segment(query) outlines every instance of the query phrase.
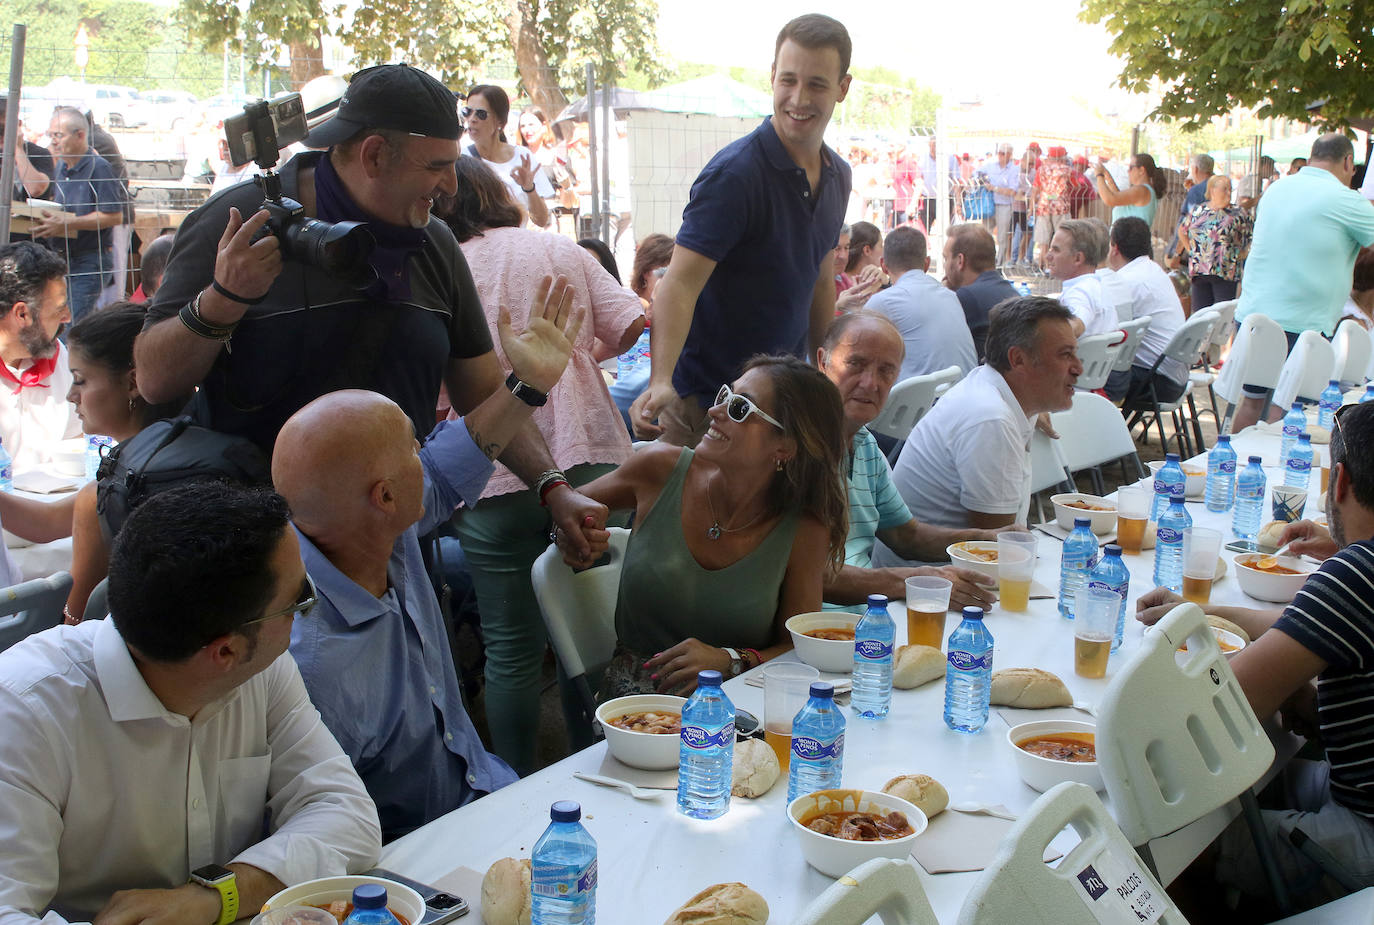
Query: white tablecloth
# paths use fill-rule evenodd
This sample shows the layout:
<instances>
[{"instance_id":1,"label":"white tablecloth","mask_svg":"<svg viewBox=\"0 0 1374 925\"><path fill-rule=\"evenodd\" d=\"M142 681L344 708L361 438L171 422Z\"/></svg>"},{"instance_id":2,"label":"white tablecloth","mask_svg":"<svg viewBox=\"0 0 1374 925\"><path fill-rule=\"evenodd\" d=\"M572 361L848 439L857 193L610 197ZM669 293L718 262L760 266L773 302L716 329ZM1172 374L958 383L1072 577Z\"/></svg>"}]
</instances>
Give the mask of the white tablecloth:
<instances>
[{"instance_id":1,"label":"white tablecloth","mask_svg":"<svg viewBox=\"0 0 1374 925\"><path fill-rule=\"evenodd\" d=\"M19 569L22 581L45 577L59 571L70 570L73 558L72 540L70 536L47 543L31 544L6 532L5 537L9 552ZM39 493L16 490L14 495L49 503L72 497L76 489L70 492ZM45 473L68 480L73 477L58 472L52 464L40 467ZM87 479L74 479L79 485L84 485Z\"/></svg>"},{"instance_id":2,"label":"white tablecloth","mask_svg":"<svg viewBox=\"0 0 1374 925\"><path fill-rule=\"evenodd\" d=\"M734 799L726 816L714 821L697 821L676 813L673 791L650 803L572 778L573 770L597 772L607 748L602 742L430 824L384 848L381 866L422 881L432 881L463 865L480 871L504 856L526 857L547 824L549 804L561 798L582 803L585 824L599 845L598 919L608 923L658 923L700 888L721 881L742 881L767 898L774 922L787 923L834 881L807 867L785 811L785 779L758 801ZM877 790L897 773L928 773L948 788L952 802L969 800L1004 805L1019 814L1039 796L1016 775L1006 739L1007 726L994 710L985 729L974 736L952 732L942 723L943 683L935 682L913 691L895 691L891 713L883 722L862 721L848 713L843 785ZM1097 703L1114 671L1139 644L1144 627L1129 620L1123 648L1110 659L1107 680L1084 680L1073 673L1071 624L1059 617L1055 600L1038 600L1023 615L991 609L985 621L995 638L994 669L1031 665L1052 671L1064 680L1077 700ZM1167 883L1213 840L1232 815L1224 809L1151 846ZM915 866L940 922L953 922L978 873L930 875ZM1040 533L1037 582L1057 588L1061 543ZM762 718L762 691L738 677L724 686L734 704ZM1124 557L1131 571L1131 600L1152 587L1153 552ZM1270 464L1277 463L1278 439L1249 435L1236 441L1238 453L1262 453ZM1243 595L1231 573L1213 587L1214 602L1259 605ZM1210 514L1201 503L1187 503L1198 525L1229 524L1229 515ZM899 642L905 642L904 602L893 603ZM1295 743L1279 751L1291 757ZM479 897L468 896L476 912ZM946 633L956 624L951 613Z\"/></svg>"}]
</instances>

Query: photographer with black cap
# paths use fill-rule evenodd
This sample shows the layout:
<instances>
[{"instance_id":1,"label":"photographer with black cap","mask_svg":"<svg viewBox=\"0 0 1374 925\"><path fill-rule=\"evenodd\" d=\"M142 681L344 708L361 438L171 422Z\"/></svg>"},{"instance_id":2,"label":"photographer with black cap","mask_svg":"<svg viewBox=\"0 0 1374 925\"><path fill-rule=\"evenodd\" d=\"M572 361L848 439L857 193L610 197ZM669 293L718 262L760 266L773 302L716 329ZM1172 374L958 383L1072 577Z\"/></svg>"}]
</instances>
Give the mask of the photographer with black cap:
<instances>
[{"instance_id":1,"label":"photographer with black cap","mask_svg":"<svg viewBox=\"0 0 1374 925\"><path fill-rule=\"evenodd\" d=\"M424 71L402 64L371 67L355 73L334 117L310 130L304 142L315 150L298 154L280 168L281 192L304 207L304 215L329 223L363 221L375 244L368 259L370 281L359 288L352 279L283 254L279 233L261 234L270 219L259 184L246 182L217 193L183 222L136 350L143 396L168 398L200 385L189 411L200 424L250 439L268 454L285 419L318 396L344 388L368 389L388 396L403 408L421 435L432 431L441 381L461 414L502 386L503 373L469 271L449 228L429 213L436 196L455 194L461 124L452 92ZM532 425L502 454L501 461L532 485L540 483L556 524L579 535L583 526L603 526L606 511L559 479L543 439ZM505 385L530 404L542 403L543 395L508 377ZM560 280L546 298L562 300L566 284Z\"/></svg>"}]
</instances>

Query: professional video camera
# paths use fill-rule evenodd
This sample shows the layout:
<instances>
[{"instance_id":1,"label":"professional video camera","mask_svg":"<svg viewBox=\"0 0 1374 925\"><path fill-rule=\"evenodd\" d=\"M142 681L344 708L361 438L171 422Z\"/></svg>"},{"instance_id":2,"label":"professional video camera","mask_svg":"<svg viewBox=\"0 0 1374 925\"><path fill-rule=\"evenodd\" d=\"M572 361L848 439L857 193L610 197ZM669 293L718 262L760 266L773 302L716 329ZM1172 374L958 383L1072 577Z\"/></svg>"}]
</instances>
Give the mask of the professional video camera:
<instances>
[{"instance_id":1,"label":"professional video camera","mask_svg":"<svg viewBox=\"0 0 1374 925\"><path fill-rule=\"evenodd\" d=\"M331 223L307 217L301 204L283 195L280 175L273 169L279 161L279 149L304 139L308 130L304 107L299 93L288 93L267 101L260 100L246 104L242 113L225 119L224 125L231 163L237 167L252 161L263 171L254 178L266 197L260 208L268 211L270 216L256 238L272 234L278 238L284 257L317 267L362 289L377 277L368 260L375 243L364 222L351 221Z\"/></svg>"}]
</instances>

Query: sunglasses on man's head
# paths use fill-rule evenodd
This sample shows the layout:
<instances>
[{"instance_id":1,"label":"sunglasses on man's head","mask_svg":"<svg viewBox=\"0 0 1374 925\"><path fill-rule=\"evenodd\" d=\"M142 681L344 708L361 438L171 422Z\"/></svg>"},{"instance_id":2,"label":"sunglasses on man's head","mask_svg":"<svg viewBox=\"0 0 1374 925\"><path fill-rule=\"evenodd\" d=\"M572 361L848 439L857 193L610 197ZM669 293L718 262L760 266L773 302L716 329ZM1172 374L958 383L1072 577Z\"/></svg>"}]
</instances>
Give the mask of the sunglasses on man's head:
<instances>
[{"instance_id":1,"label":"sunglasses on man's head","mask_svg":"<svg viewBox=\"0 0 1374 925\"><path fill-rule=\"evenodd\" d=\"M312 579L307 574L304 580L296 601L290 607L267 614L241 625L246 626L268 621L291 613L301 618L308 616L318 603L317 591Z\"/></svg>"},{"instance_id":2,"label":"sunglasses on man's head","mask_svg":"<svg viewBox=\"0 0 1374 925\"><path fill-rule=\"evenodd\" d=\"M461 114L465 120L473 118L479 121L485 121L489 116L489 112L484 109L468 107L462 107Z\"/></svg>"},{"instance_id":3,"label":"sunglasses on man's head","mask_svg":"<svg viewBox=\"0 0 1374 925\"><path fill-rule=\"evenodd\" d=\"M724 405L728 418L737 423L742 423L752 414L756 414L764 420L781 430L786 430L781 423L758 407L753 401L746 396L732 392L728 384L722 386L715 400L715 405Z\"/></svg>"}]
</instances>

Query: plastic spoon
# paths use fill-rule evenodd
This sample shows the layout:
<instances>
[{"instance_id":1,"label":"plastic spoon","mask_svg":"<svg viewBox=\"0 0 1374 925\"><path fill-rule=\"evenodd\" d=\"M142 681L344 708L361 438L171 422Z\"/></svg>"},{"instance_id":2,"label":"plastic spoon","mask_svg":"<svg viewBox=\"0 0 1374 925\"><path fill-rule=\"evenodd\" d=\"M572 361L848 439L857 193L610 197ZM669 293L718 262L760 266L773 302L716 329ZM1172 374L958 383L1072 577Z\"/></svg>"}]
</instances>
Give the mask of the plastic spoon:
<instances>
[{"instance_id":1,"label":"plastic spoon","mask_svg":"<svg viewBox=\"0 0 1374 925\"><path fill-rule=\"evenodd\" d=\"M663 794L669 792L664 790L652 790L644 789L618 779L574 770L573 777L598 785L623 790L636 800L655 800Z\"/></svg>"}]
</instances>

